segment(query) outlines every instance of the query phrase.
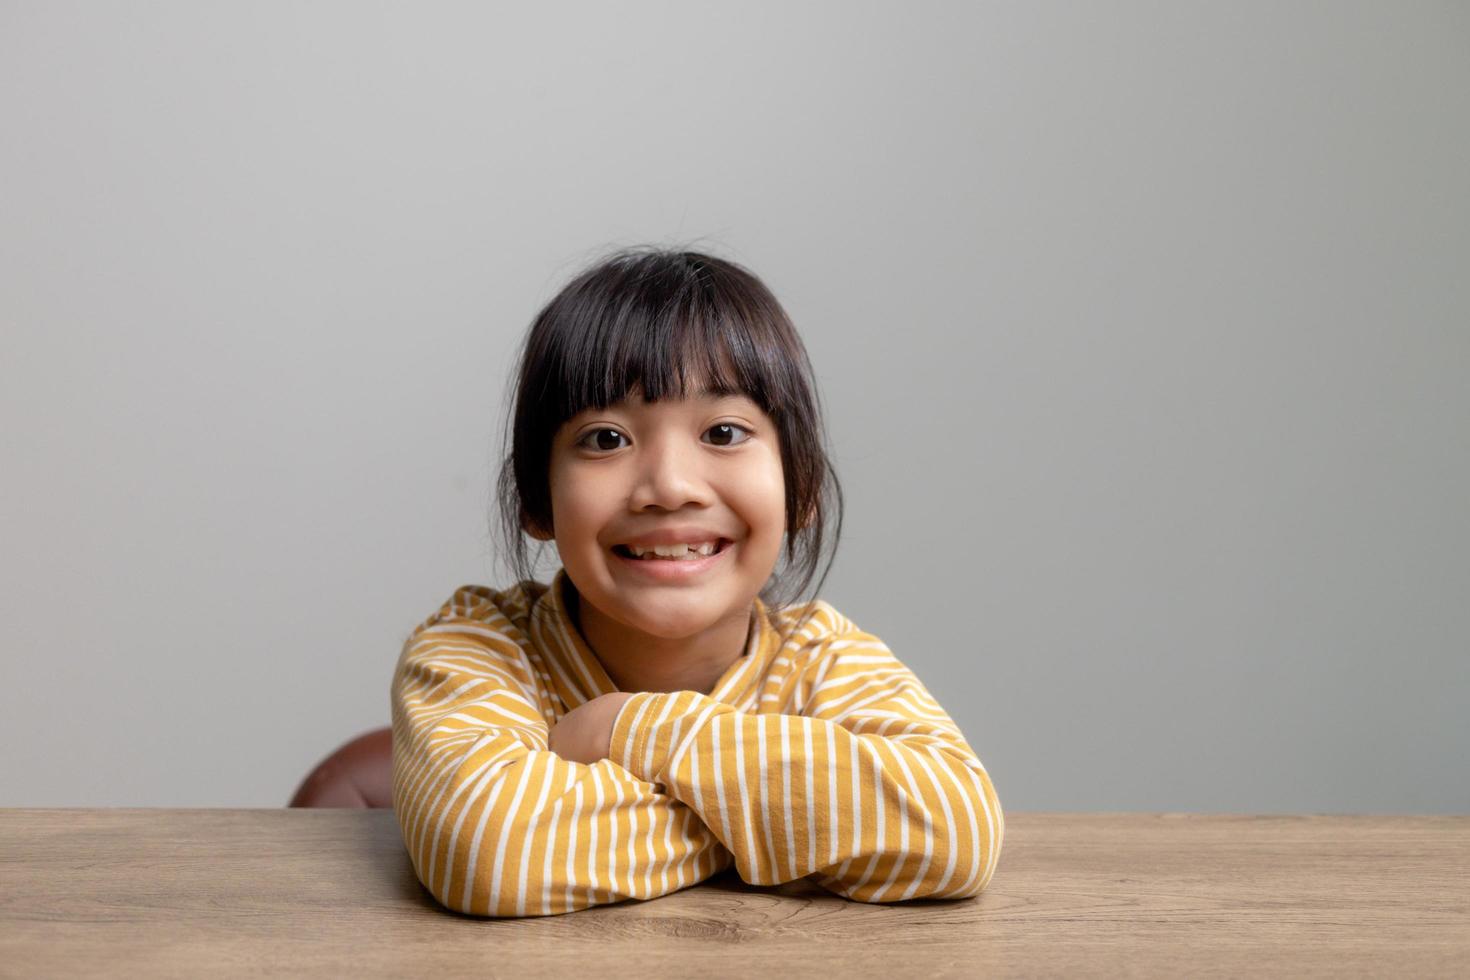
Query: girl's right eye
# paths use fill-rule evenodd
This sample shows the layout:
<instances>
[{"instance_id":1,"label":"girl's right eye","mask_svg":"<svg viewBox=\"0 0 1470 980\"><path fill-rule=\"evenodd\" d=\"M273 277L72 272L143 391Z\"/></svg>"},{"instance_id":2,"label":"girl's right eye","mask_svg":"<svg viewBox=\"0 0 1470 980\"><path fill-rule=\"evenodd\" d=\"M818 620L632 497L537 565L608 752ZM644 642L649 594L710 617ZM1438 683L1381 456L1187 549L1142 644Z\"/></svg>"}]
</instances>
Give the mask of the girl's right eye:
<instances>
[{"instance_id":1,"label":"girl's right eye","mask_svg":"<svg viewBox=\"0 0 1470 980\"><path fill-rule=\"evenodd\" d=\"M623 438L621 433L614 429L606 428L600 428L587 433L578 441L578 445L601 450L610 451L621 447L614 445L588 445L589 441L594 439L599 436L611 433L614 437Z\"/></svg>"}]
</instances>

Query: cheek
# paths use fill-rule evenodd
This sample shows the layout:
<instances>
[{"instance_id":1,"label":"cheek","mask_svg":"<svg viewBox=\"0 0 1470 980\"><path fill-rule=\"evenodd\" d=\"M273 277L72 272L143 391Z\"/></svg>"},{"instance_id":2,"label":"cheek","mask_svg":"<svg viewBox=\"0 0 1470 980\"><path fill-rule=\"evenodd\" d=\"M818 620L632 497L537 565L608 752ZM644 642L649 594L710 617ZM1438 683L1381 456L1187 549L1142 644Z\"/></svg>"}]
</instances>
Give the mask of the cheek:
<instances>
[{"instance_id":1,"label":"cheek","mask_svg":"<svg viewBox=\"0 0 1470 980\"><path fill-rule=\"evenodd\" d=\"M580 531L595 522L596 498L584 492L566 493L553 497L558 517L568 530L575 529Z\"/></svg>"},{"instance_id":2,"label":"cheek","mask_svg":"<svg viewBox=\"0 0 1470 980\"><path fill-rule=\"evenodd\" d=\"M778 538L783 534L785 521L785 486L779 466L771 470L752 474L741 481L735 492L739 507L745 520L752 526L752 531L762 536Z\"/></svg>"},{"instance_id":3,"label":"cheek","mask_svg":"<svg viewBox=\"0 0 1470 980\"><path fill-rule=\"evenodd\" d=\"M577 494L571 490L564 473L558 472L557 468L553 467L548 484L550 505L557 537L564 540L569 531L575 533L584 519L581 510Z\"/></svg>"}]
</instances>

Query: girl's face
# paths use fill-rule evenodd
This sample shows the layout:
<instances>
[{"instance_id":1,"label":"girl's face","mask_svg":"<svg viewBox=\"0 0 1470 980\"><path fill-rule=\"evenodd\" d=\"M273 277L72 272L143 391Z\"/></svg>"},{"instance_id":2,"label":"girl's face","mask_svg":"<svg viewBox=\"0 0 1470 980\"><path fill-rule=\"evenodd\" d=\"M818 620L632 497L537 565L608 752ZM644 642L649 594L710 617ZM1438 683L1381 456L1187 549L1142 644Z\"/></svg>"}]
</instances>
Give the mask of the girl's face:
<instances>
[{"instance_id":1,"label":"girl's face","mask_svg":"<svg viewBox=\"0 0 1470 980\"><path fill-rule=\"evenodd\" d=\"M553 441L549 474L554 540L567 574L583 598L609 619L642 633L673 640L692 637L738 615L741 623L776 566L785 530L785 490L778 435L773 421L750 398L702 396L649 404L637 390L626 401L602 410L589 410L565 422ZM625 546L671 530L685 543L724 539L723 550L714 557L684 566L673 560L621 558Z\"/></svg>"}]
</instances>

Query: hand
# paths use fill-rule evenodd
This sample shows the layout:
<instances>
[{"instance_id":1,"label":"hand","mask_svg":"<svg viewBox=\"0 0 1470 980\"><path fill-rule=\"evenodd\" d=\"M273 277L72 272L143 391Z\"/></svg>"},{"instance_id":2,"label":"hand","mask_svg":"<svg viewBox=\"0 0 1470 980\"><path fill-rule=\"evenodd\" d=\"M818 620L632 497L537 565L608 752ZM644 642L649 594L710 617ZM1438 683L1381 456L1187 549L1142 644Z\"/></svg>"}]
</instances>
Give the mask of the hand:
<instances>
[{"instance_id":1,"label":"hand","mask_svg":"<svg viewBox=\"0 0 1470 980\"><path fill-rule=\"evenodd\" d=\"M573 709L550 728L549 749L564 759L590 765L607 757L615 720L624 703L633 696L633 692L615 692L599 696Z\"/></svg>"}]
</instances>

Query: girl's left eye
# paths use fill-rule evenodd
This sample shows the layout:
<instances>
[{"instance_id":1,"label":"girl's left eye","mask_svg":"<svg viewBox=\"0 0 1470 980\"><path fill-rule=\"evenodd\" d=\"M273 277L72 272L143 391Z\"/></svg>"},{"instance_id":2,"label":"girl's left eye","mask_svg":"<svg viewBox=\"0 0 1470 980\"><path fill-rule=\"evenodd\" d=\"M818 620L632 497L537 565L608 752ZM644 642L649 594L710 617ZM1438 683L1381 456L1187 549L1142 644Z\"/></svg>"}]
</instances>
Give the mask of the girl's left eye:
<instances>
[{"instance_id":1,"label":"girl's left eye","mask_svg":"<svg viewBox=\"0 0 1470 980\"><path fill-rule=\"evenodd\" d=\"M752 436L751 430L733 423L720 423L708 428L706 432L720 432L719 438L731 438L737 433L745 433L745 439L738 439L734 442L719 442L715 444L725 447L741 444ZM617 429L601 428L589 432L580 439L578 444L590 448L611 451L621 447L614 445L610 446L594 445L588 445L597 441L598 437L609 433L620 439L625 437Z\"/></svg>"},{"instance_id":2,"label":"girl's left eye","mask_svg":"<svg viewBox=\"0 0 1470 980\"><path fill-rule=\"evenodd\" d=\"M742 426L732 423L719 423L705 431L712 432L719 430L728 430L732 433L741 432L745 433L746 438L733 443L719 443L719 445L727 446L740 444L750 438L752 434L750 430Z\"/></svg>"}]
</instances>

